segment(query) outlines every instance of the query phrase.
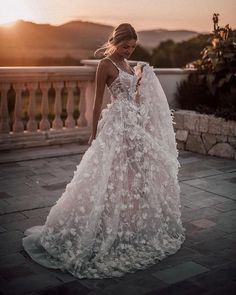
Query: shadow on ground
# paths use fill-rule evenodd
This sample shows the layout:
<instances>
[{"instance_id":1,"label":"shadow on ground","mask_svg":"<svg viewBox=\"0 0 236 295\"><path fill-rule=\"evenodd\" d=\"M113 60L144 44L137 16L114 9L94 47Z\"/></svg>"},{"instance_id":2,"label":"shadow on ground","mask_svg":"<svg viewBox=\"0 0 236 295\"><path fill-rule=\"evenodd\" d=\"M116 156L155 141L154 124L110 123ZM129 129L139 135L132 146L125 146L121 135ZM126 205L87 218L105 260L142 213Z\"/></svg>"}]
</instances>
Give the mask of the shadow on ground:
<instances>
[{"instance_id":1,"label":"shadow on ground","mask_svg":"<svg viewBox=\"0 0 236 295\"><path fill-rule=\"evenodd\" d=\"M67 183L71 180L76 166L80 161L84 151L71 152L65 156L61 156L59 147L56 151L47 153L45 147L43 152L39 149L40 159L35 159L35 149L22 156L23 161L19 161L20 157L18 152L15 162L14 156L8 156L9 162L0 164L0 294L31 294L52 295L60 294L67 295L71 294L124 295L165 295L205 294L203 295L232 294L236 291L236 167L236 161L201 155L190 152L180 151L179 159L181 164L179 175L181 190L182 218L186 231L186 240L178 252L144 271L138 271L134 274L128 274L122 278L98 280L79 280L69 274L58 271L46 269L31 261L23 250L21 242L24 230L30 226L43 224L50 209L63 192ZM43 157L44 152L47 158Z\"/></svg>"}]
</instances>

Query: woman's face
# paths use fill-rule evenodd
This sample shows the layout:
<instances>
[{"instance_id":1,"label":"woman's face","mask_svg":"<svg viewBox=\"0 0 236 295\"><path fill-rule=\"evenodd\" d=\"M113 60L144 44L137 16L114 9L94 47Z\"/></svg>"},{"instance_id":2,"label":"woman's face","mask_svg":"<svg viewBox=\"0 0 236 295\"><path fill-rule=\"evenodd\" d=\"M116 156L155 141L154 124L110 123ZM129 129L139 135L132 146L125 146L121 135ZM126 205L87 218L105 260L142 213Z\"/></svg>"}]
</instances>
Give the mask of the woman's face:
<instances>
[{"instance_id":1,"label":"woman's face","mask_svg":"<svg viewBox=\"0 0 236 295\"><path fill-rule=\"evenodd\" d=\"M132 39L124 41L116 47L116 53L124 58L129 58L135 49L137 41L138 40Z\"/></svg>"}]
</instances>

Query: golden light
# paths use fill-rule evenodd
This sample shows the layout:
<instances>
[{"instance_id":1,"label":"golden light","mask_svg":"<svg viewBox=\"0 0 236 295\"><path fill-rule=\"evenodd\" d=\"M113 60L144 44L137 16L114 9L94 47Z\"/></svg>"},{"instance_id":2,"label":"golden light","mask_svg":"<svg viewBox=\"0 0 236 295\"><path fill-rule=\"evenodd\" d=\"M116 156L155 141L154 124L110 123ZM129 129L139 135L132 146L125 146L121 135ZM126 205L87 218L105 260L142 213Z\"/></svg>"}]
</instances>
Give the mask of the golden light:
<instances>
[{"instance_id":1,"label":"golden light","mask_svg":"<svg viewBox=\"0 0 236 295\"><path fill-rule=\"evenodd\" d=\"M34 18L34 9L32 9L32 4L30 8L29 1L25 0L0 0L0 25L7 25L20 19L29 20L35 19Z\"/></svg>"}]
</instances>

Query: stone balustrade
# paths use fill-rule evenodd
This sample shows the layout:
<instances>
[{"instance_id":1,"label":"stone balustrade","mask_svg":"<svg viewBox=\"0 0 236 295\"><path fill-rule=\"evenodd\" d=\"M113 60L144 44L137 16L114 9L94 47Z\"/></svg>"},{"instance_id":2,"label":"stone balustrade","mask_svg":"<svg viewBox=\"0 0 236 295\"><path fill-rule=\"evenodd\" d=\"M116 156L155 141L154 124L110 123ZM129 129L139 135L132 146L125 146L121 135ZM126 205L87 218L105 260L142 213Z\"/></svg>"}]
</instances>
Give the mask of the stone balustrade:
<instances>
[{"instance_id":1,"label":"stone balustrade","mask_svg":"<svg viewBox=\"0 0 236 295\"><path fill-rule=\"evenodd\" d=\"M201 114L194 111L186 110L176 110L174 113L174 127L176 134L177 145L178 149L186 150L208 155L234 159L236 160L236 122L231 120L227 121L224 118L216 117L213 115Z\"/></svg>"},{"instance_id":2,"label":"stone balustrade","mask_svg":"<svg viewBox=\"0 0 236 295\"><path fill-rule=\"evenodd\" d=\"M94 81L95 71L94 67L84 66L76 67L4 67L0 68L0 91L1 95L0 112L0 150L15 148L79 141L83 141L87 140L90 133L90 129L92 121L92 108L94 93ZM62 109L63 95L65 100L64 113L64 121L62 118ZM79 115L76 119L74 115L75 112ZM39 104L38 109L36 104Z\"/></svg>"},{"instance_id":3,"label":"stone balustrade","mask_svg":"<svg viewBox=\"0 0 236 295\"><path fill-rule=\"evenodd\" d=\"M92 115L92 111L94 96L94 84L95 72L98 60L82 60L83 66L55 67L0 67L0 150L49 145L73 142L86 143L91 133ZM169 106L172 108L179 107L174 99L174 94L177 83L186 78L188 74L188 70L176 69L154 69L167 96ZM102 108L106 106L110 99L109 91L106 87L105 91ZM136 61L129 61L132 66L136 65Z\"/></svg>"}]
</instances>

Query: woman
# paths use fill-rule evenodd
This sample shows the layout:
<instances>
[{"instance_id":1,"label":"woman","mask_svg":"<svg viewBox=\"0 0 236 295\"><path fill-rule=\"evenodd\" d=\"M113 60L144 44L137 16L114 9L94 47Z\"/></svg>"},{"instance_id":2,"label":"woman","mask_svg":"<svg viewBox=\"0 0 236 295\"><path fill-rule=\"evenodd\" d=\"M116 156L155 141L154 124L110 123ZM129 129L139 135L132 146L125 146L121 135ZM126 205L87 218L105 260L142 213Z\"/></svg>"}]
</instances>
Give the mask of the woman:
<instances>
[{"instance_id":1,"label":"woman","mask_svg":"<svg viewBox=\"0 0 236 295\"><path fill-rule=\"evenodd\" d=\"M130 24L121 24L114 30L107 43L95 53L104 51L105 57L99 62L96 75L96 92L94 105L92 133L89 142L90 146L84 155L74 174L73 178L58 201L52 208L44 225L31 228L25 232L26 236L23 240L24 248L33 259L46 267L57 268L67 271L79 278L96 278L119 277L128 272L133 272L138 269L143 269L161 260L168 255L173 254L180 248L185 239L184 229L181 220L179 192L180 192L177 176L179 165L174 132L172 124L172 114L169 109L165 95L157 78L149 64L140 63L132 70L127 61L135 48L137 40L136 32ZM102 98L106 84L111 92L111 103L101 113Z\"/></svg>"}]
</instances>

